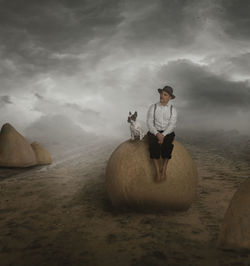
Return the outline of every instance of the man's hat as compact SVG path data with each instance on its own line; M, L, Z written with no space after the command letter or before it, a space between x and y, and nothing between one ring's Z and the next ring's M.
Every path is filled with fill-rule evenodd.
M160 93L163 91L167 92L171 97L173 100L175 97L175 95L173 93L173 88L169 86L166 86L162 89L159 88L158 91Z

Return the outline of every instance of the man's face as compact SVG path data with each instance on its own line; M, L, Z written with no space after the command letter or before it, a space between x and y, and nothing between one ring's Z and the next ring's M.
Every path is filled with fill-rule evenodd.
M160 102L163 103L167 103L171 98L171 97L167 92L163 91L160 93Z

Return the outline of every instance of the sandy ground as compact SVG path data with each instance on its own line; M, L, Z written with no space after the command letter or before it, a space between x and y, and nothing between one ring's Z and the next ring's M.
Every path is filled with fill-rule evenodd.
M104 178L105 168L110 155L119 143L115 141L106 140L104 144L98 142L74 148L64 147L50 148L54 162L51 166L40 166L23 169L0 168L0 265L26 266L43 265L148 265L250 265L250 253L235 251L227 251L216 248L216 242L223 216L234 193L242 182L249 177L250 164L243 160L238 161L216 150L216 145L209 148L191 144L185 143L198 168L199 182L197 198L187 212L155 212L142 213L131 210L119 212L110 206L104 187Z

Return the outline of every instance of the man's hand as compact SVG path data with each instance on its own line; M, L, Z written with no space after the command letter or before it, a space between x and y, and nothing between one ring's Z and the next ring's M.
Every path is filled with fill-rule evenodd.
M164 139L164 135L160 133L157 133L158 143L161 144L163 143Z

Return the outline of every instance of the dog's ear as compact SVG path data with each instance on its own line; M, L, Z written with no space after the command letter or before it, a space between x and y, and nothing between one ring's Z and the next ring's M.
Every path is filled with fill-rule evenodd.
M136 110L134 114L137 116L137 112Z
M129 115L131 115L131 112L129 110Z

